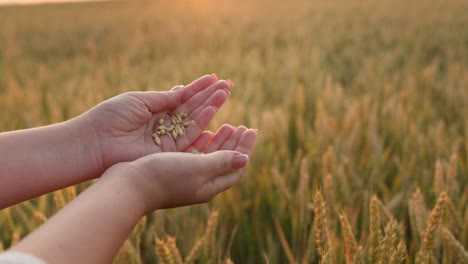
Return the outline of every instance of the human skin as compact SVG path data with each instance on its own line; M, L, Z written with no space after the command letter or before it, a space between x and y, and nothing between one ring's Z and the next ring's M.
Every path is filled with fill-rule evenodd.
M248 157L251 153L256 139L257 131L250 129L225 126L216 133L217 140L207 144L202 148L214 151L209 154L193 154L177 152L152 154L130 162L119 163L107 170L101 178L42 226L14 246L11 250L25 252L38 257L50 264L61 263L111 263L118 250L142 216L155 210L189 205L207 202L221 192L228 189L238 181L248 163Z
M153 153L189 151L192 144L202 145L199 141L209 141L214 134L204 131L216 112L228 97L233 86L231 81L218 81L216 75L207 75L182 88L176 88L167 92L133 92L122 94L103 102L81 115L68 121L48 126L4 133L0 133L0 209L40 195L99 177L106 169L117 163L131 161ZM169 122L171 113L175 114L186 111L189 120L196 120L196 125L187 128L184 136L175 141L166 136L161 138L162 142L158 147L153 141L151 135L159 124L158 121L163 118Z

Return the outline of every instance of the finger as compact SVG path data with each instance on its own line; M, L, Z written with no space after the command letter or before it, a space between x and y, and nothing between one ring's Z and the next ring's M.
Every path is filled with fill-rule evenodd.
M215 134L213 132L209 131L204 131L195 141L194 143L185 150L185 152L191 153L194 150L201 151L208 142L213 138Z
M199 135L205 130L217 111L216 107L208 107L203 110L197 118L193 119L195 122L195 126L188 126L185 131L185 136L179 138L176 142L176 147L177 151L182 151L192 144Z
M204 110L206 107L213 106L217 108L218 109L222 106L227 99L230 94L230 92L222 90L218 90L213 94L204 102L197 108L191 112L190 113L190 117L194 117L198 116L200 112Z
M223 125L216 133L212 140L209 143L202 151L206 153L214 152L214 151L218 150L221 146L230 136L234 131L235 129L233 126L229 125Z
M174 87L171 91L165 92L150 91L146 92L132 92L131 94L141 100L150 111L154 113L166 110L170 110L175 108L183 102L189 100L192 96L196 94L200 91L208 87L212 84L216 82L217 78L218 77L214 74L210 75L206 75L196 80L182 89L182 87L178 86Z
M184 94L182 100L184 102L185 102L202 90L208 87L214 83L218 80L218 77L213 73L214 74L202 76L198 79L194 81L183 89L184 90Z
M257 135L257 131L253 129L249 129L243 133L241 137L235 150L236 151L246 154L250 156L253 150L255 143Z
M249 159L247 155L238 152L232 151L218 151L207 154L201 155L201 163L199 167L204 170L204 174L207 180L216 178L216 177L227 174L245 167L248 163Z
M177 108L178 113L179 112L185 112L190 113L196 109L200 106L212 95L217 91L219 90L223 90L227 93L228 91L229 93L230 85L227 81L221 80L223 81L218 81L207 88L200 91L196 94L186 101L183 102L181 106Z
M238 143L240 139L243 134L247 129L245 126L241 126L235 129L235 130L223 144L219 149L220 150L234 150L238 144Z
M203 183L213 178L230 173L243 168L248 164L249 159L247 155L234 151L218 151L208 154L198 155L178 152L158 153L145 156L135 161L136 164L145 163L145 166L141 165L143 167L147 167L149 171L154 170L156 167L160 173L169 173L170 171L175 169L183 174L188 173L192 175L199 175L200 179Z

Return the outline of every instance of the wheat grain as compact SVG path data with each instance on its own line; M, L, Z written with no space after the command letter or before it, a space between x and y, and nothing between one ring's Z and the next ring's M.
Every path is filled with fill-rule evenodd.
M204 152L201 152L194 148L191 150L192 155L193 154L204 154Z
M185 136L185 131L186 127L191 126L195 126L196 124L194 120L185 121L182 119L188 116L186 112L182 112L178 114L171 116L171 124L168 128L164 125L165 119L161 118L158 123L159 125L156 132L152 134L155 144L159 146L161 145L161 141L160 136L166 135L170 136L173 140L177 141L178 138Z
M161 144L161 140L159 135L157 134L159 133L153 133L152 136L154 141L156 145L160 146Z

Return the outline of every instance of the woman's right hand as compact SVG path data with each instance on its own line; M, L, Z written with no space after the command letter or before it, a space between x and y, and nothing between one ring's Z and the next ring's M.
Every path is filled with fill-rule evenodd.
M234 128L230 126L224 126L214 135L204 134L193 145L199 144L200 151L212 152L205 154L196 154L179 152L159 153L149 155L131 162L121 163L112 167L101 177L100 181L104 181L116 179L122 182L134 193L144 206L146 213L159 209L170 208L208 202L219 193L232 187L240 178L247 165L255 143L257 132L252 129L248 129L244 127Z

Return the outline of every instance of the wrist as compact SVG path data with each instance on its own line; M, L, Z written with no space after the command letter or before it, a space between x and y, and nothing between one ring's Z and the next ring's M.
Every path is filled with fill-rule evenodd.
M160 208L155 203L155 199L154 197L157 192L150 183L146 181L146 174L133 167L130 162L122 162L110 167L101 177L96 184L100 184L108 186L113 186L114 189L122 190L127 199L133 201L139 212L142 216Z
M148 208L147 201L141 191L135 186L135 181L131 178L135 178L136 175L132 175L128 173L125 167L127 163L120 163L109 168L109 170L116 170L109 174L107 172L100 178L95 183L96 187L100 189L100 192L112 192L117 194L117 199L123 201L127 204L130 204L132 209L131 210L133 214L139 217L143 217L145 215L150 212Z
M77 161L85 166L89 172L88 180L98 178L105 170L103 164L99 141L96 132L84 116L79 116L75 118L67 121L62 124L66 130L66 132L70 139L70 144L75 150Z

